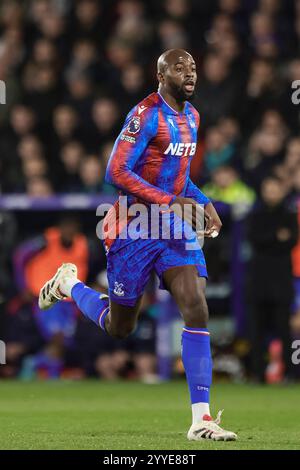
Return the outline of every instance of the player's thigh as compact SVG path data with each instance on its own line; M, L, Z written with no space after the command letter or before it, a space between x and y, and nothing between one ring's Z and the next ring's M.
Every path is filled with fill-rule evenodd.
M185 266L171 267L163 273L163 280L166 287L173 297L181 311L188 307L192 307L203 304L206 304L205 296L206 278L199 275L198 268L194 265L183 265Z
M118 248L115 252L115 246L107 254L107 273L109 294L110 300L118 304L127 305L133 308L143 293L152 271L156 253L151 244L151 240L143 240L139 239L129 243L125 240L118 240L115 242Z
M139 315L142 299L141 295L136 301L135 305L131 306L127 305L123 305L111 300L110 301L110 321L111 327L115 330L125 329L131 331L134 327L137 321Z
M157 255L157 249L151 240L146 240L138 239L133 242L128 244L126 240L117 240L118 245L115 245L119 248L117 251L111 250L107 253L107 273L109 288L109 292L111 317L113 324L134 324L137 318L139 312L142 296L154 265L154 262Z
M166 241L165 248L157 259L155 265L155 269L160 279L160 287L166 289L171 293L181 310L181 306L206 305L205 296L205 290L207 274L206 264L203 252L198 244L198 249L189 249L189 246L184 239Z

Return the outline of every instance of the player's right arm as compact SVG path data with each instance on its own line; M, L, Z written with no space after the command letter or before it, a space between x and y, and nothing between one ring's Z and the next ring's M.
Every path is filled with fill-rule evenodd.
M106 172L105 181L115 186L124 192L148 203L169 204L176 198L173 194L166 192L148 182L134 172L134 168L138 160L145 150L152 138L156 136L158 124L157 108L153 107L146 108L141 111L141 107L137 105L128 115L125 121L122 131L116 141L109 160Z

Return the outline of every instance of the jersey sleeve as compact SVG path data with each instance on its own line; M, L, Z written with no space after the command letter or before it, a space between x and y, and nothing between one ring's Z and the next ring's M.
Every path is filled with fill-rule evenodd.
M137 106L128 114L121 132L114 145L107 167L105 179L106 182L114 185L126 193L134 196L148 203L169 204L175 199L175 196L156 187L145 180L134 172L134 168L138 160L141 156L152 138L156 136L158 124L158 118L157 109L153 107L144 110L142 106Z
M200 204L205 205L206 205L211 202L209 198L191 181L190 177L189 176L188 180L185 193L185 197L191 198L193 199Z

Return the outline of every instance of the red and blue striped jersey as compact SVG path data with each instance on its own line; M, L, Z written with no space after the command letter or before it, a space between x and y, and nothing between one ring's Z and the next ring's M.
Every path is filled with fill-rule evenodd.
M197 132L199 125L199 115L195 108L188 102L186 102L183 112L177 112L169 106L159 93L152 93L132 109L127 116L123 128L114 145L108 164L106 174L106 182L113 184L120 189L121 193L129 196L129 203L140 201L148 203L169 204L178 196L194 198L199 204L206 204L210 201L191 180L189 176L191 160L196 151L197 137Z

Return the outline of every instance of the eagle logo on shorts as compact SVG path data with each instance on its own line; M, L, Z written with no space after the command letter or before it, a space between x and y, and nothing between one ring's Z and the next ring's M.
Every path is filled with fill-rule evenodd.
M124 296L125 292L124 291L124 284L122 283L115 282L114 285L114 291L113 291L115 295L120 296Z
M128 125L127 130L130 134L136 134L140 129L140 119L138 116L134 116L131 120Z

